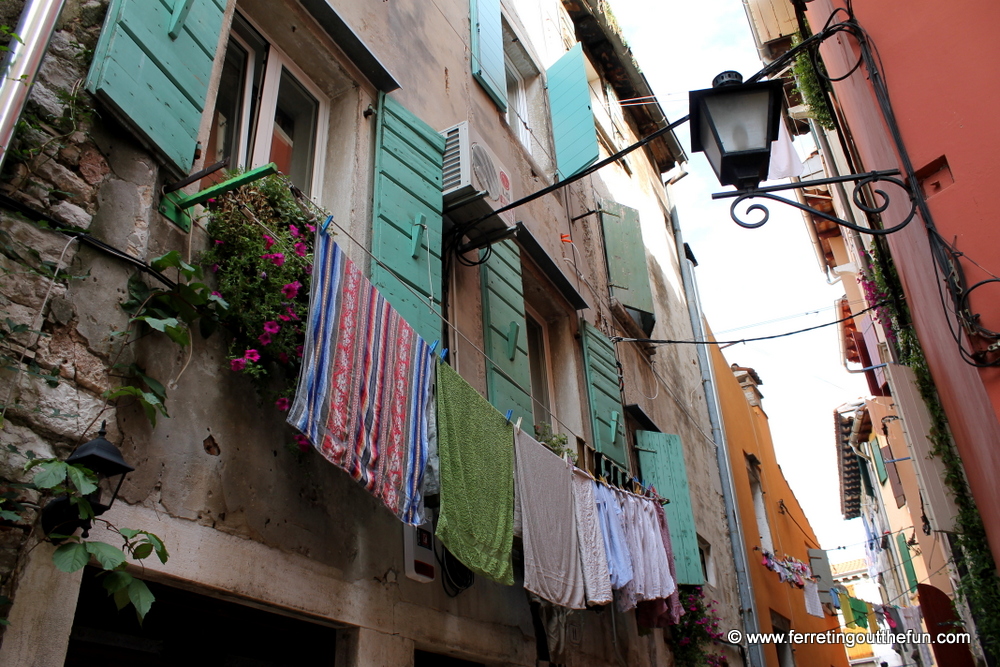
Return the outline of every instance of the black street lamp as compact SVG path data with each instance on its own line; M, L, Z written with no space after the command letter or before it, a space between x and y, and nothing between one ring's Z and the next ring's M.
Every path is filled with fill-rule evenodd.
M704 152L722 185L733 185L740 189L755 188L767 176L772 142L777 140L780 120L783 83L779 81L743 84L739 72L725 71L713 79L713 88L689 92L692 152Z
M86 496L95 517L105 513L114 504L126 474L135 469L125 462L119 449L106 439L106 422L103 422L97 437L80 446L66 459L66 463L82 466L93 472L97 478L97 489ZM42 528L47 536L54 532L61 535L71 535L78 527L83 528L85 538L91 526L90 518L80 518L79 510L67 496L60 496L50 501L42 510ZM54 542L62 541L57 538Z

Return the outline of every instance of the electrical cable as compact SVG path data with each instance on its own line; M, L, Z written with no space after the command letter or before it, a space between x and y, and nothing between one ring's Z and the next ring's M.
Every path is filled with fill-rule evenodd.
M612 342L629 342L649 344L691 344L714 345L733 345L743 343L775 339L807 332L839 324L850 320L884 305L887 302L880 302L847 317L831 322L789 332L767 336L748 338L732 341L710 341L655 339L646 339L615 337L611 337Z

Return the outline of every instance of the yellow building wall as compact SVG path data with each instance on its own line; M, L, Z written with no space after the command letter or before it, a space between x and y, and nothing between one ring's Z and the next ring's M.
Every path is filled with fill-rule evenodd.
M776 461L766 414L759 407L751 406L725 358L716 346L712 346L711 356L734 478L735 493L749 561L749 572L754 593L756 615L762 632L772 632L772 611L789 620L792 630L805 633L839 631L838 618L828 616L821 618L806 613L804 591L780 580L778 574L764 567L746 456L752 453L760 462L760 474L766 513L777 558L791 556L809 564L808 549L820 546L802 510ZM843 645L798 644L794 646L796 665L848 667ZM779 667L777 649L772 645L765 645L763 649L768 667Z

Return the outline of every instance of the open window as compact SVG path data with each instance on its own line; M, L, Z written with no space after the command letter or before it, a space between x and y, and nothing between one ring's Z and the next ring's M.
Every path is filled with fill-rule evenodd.
M760 462L753 454L746 456L747 473L749 478L761 548L769 553L774 553L773 541L766 510L765 493L762 488Z
M322 135L328 111L325 96L291 61L245 18L238 14L234 17L210 130L208 162L213 163L229 157L229 168L253 168L273 161L305 194L311 195L319 190L322 162L317 153L324 144Z

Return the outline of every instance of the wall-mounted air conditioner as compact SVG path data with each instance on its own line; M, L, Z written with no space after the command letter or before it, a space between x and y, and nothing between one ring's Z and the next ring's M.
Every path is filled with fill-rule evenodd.
M496 215L492 213L512 202L512 174L495 156L493 152L470 127L468 121L464 121L439 133L446 139L444 158L443 181L444 213L451 222L458 225L485 218L464 233L470 241L470 247L480 247L505 237L516 224L513 210Z

